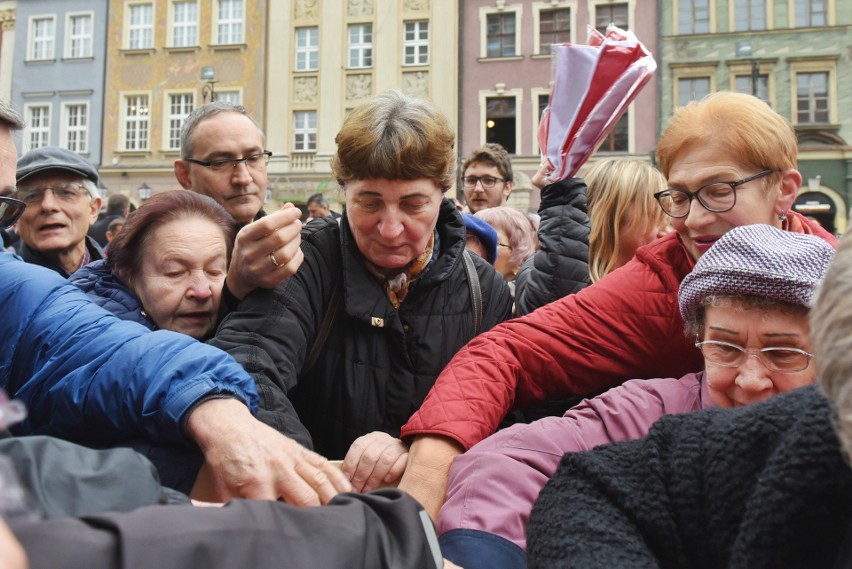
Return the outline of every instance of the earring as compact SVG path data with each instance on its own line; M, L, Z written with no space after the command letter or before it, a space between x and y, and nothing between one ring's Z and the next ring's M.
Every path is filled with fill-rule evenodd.
M785 212L783 212L778 215L778 220L784 222L782 221L786 221L787 217L787 213Z

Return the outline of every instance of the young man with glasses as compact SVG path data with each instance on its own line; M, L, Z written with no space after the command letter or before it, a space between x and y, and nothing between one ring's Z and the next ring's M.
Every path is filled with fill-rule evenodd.
M217 100L197 108L185 120L181 135L181 158L174 162L175 176L182 187L211 197L221 204L234 219L240 229L236 239L226 282L225 300L231 307L255 288L272 288L296 272L303 260L300 248L301 212L289 202L277 211L267 215L262 209L267 187L267 166L272 153L264 149L264 133L243 106Z
M462 169L463 174L462 181L465 198L469 212L474 214L482 209L506 205L507 200L513 188L513 175L511 159L508 153L501 145L494 143L490 143L476 149L464 161Z
M103 258L103 253L96 241L87 235L89 228L97 219L101 201L97 188L99 177L97 170L90 162L79 155L63 148L49 146L30 151L19 160L17 166L17 188L14 196L28 205L17 223L17 231L22 241L20 255L26 262L40 265L55 271L66 278L82 266Z

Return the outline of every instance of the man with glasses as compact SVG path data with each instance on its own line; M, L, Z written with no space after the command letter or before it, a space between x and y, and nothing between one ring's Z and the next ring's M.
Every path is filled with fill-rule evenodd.
M474 214L482 209L505 205L513 187L513 175L511 159L508 153L501 145L494 143L489 143L472 152L465 160L462 168L463 176L462 180L464 193L469 213Z
M28 205L17 223L17 231L21 239L20 255L27 262L43 266L55 271L66 278L82 266L103 257L103 253L96 241L87 235L89 229L97 219L101 201L97 188L99 177L97 170L90 162L79 155L63 148L49 146L30 151L19 160L17 166L17 188L13 196Z
M224 298L231 307L255 288L272 288L297 271L303 259L300 248L301 212L290 203L267 216L262 208L267 186L267 166L272 153L264 149L264 134L243 106L217 100L197 108L186 118L181 134L181 158L174 162L175 176L182 187L211 197L220 203L235 220L239 228L227 277Z

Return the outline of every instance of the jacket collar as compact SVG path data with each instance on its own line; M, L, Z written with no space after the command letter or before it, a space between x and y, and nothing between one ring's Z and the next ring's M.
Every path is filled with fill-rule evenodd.
M62 277L67 279L72 274L37 251L30 248L25 242L21 241L20 252L22 259L28 263L39 265L59 273ZM87 235L85 238L86 247L90 257L90 262L100 260L104 258L103 251L96 241Z

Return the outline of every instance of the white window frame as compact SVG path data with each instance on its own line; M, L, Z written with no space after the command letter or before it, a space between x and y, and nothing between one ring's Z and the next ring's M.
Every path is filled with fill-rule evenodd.
M836 25L836 0L826 0L826 22L825 26L832 26ZM788 0L789 27L794 29L797 28L795 9L797 0ZM812 27L810 23L805 27Z
M215 5L213 31L215 38L213 43L220 45L234 45L244 43L245 33L245 0L216 0ZM225 6L239 6L239 14L235 14L236 10L230 10L235 13L222 13Z
M90 104L88 100L80 100L78 101L64 101L62 104L62 118L60 134L60 138L62 146L67 149L80 154L87 154L89 150ZM79 108L83 109L83 119L82 124L71 125L71 108ZM71 137L75 134L77 135L76 146L72 144Z
M94 35L94 13L90 11L86 12L75 12L66 14L64 57L67 59L90 58L94 55L93 49ZM77 18L82 19L88 19L89 27L88 32L74 34L74 23ZM76 54L73 51L82 44L82 53Z
M598 7L602 6L607 7L613 4L627 4L627 28L631 30L635 29L635 0L623 0L616 2L611 2L608 0L590 0L589 4L590 16L593 27L597 20Z
M420 66L429 65L430 57L430 33L428 20L413 20L409 21L405 21L403 27L403 66ZM425 39L420 38L425 26ZM409 30L412 32L413 38L408 38ZM410 61L409 59L409 48L412 52Z
M569 43L577 43L577 5L576 1L563 1L554 3L550 2L538 1L533 3L532 8L533 12L534 46L534 50L533 55L542 56L549 56L550 54L544 53L540 53L541 49L540 27L541 23L541 12L557 9L568 9L570 12L570 36Z
M373 25L369 22L362 23L348 24L347 29L348 50L347 63L347 69L360 69L371 68L373 65ZM353 41L353 31L358 30L357 36ZM369 32L369 41L366 40L367 32Z
M524 91L521 87L516 89L498 90L491 91L485 90L479 90L480 128L480 141L479 146L485 145L487 138L487 125L486 127L488 99L495 98L515 98L515 104L516 113L515 136L515 155L522 154L522 148L523 114L522 112L524 100Z
M128 152L148 151L150 147L151 131L150 132L151 93L147 91L122 92L120 97L121 105L121 121L119 125L120 133L121 151ZM131 131L131 125L133 131L140 135L139 140L145 142L134 147L129 147L130 140L128 135ZM139 99L134 102L141 106L139 113L131 114L129 108L132 99Z
M532 145L531 153L534 155L539 155L541 150L539 145L538 132L541 119L539 105L539 97L546 94L549 98L551 94L551 89L549 88L535 87L530 89L531 105Z
M153 49L155 40L154 35L154 22L156 21L155 6L154 2L133 2L126 5L125 19L126 25L126 48L130 50L136 50ZM137 22L133 22L133 16L135 9L147 8L150 16L149 21Z
M797 102L798 96L797 91L798 75L805 73L826 73L828 84L828 124L837 124L839 115L838 105L837 62L833 60L817 59L797 60L792 58L788 59L790 76L790 89L791 103L790 116L794 125L821 125L826 123L798 123Z
M479 7L480 33L480 58L489 58L488 53L488 15L510 12L514 12L515 16L515 43L513 56L507 56L491 57L490 59L516 58L522 56L521 49L521 35L523 28L523 4L518 4L498 8L493 6Z
M30 16L28 24L28 48L27 59L31 61L47 61L55 59L56 27L56 16L52 14ZM36 37L38 23L49 23L49 34L42 36Z
M227 88L227 89L216 90L216 101L222 101L229 102L233 104L242 105L243 93L241 88Z
M684 70L680 73L676 71L673 78L673 108L678 108L681 106L680 101L680 80L709 79L708 84L708 94L716 92L716 76L714 68L703 67L699 67L691 70Z
M25 128L24 139L26 143L25 151L27 151L51 145L51 129L52 107L51 102L41 102L25 104L24 108ZM35 110L46 111L39 118L39 124L36 125ZM36 144L33 144L34 137L37 137Z
M772 0L764 0L763 14L765 27L761 28L754 28L751 21L748 22L748 29L736 30L736 13L737 7L743 4L749 5L750 0L731 0L729 7L730 12L729 17L729 29L736 33L739 32L760 31L772 29Z
M180 133L185 120L195 107L196 96L194 91L178 90L171 91L167 90L164 94L163 110L164 118L163 116L162 148L168 151L180 151ZM178 98L182 100L177 101L180 109L175 113L174 104Z
M716 29L716 0L708 0L709 20L708 24L709 30L705 32L680 31L679 22L679 0L673 0L673 30L676 35L699 35L709 33L715 33Z
M295 57L294 68L296 72L318 71L319 51L319 28L316 26L296 27L295 34ZM303 46L301 43L302 37L307 41Z
M293 152L316 152L317 128L317 110L293 111ZM311 117L313 120L313 125L311 125ZM313 134L313 140L310 139Z
M193 47L199 45L199 5L197 0L172 0L169 5L169 21L170 25L169 34L170 47ZM178 16L185 17L188 15L180 12L179 6L194 6L194 19L190 19L178 21Z

